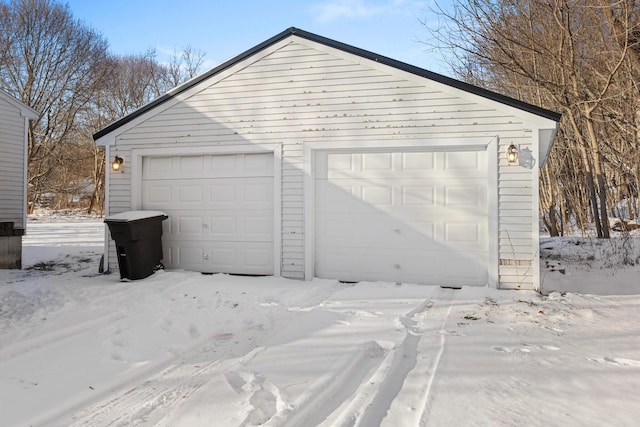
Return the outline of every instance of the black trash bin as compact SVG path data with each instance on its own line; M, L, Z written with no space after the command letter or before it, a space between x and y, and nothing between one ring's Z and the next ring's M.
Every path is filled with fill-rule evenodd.
M159 268L163 267L161 263L163 256L161 237L162 233L162 222L169 217L165 213L157 211L130 211L105 218L104 222L108 225L112 237L115 243L121 279L129 279L133 280L146 278Z

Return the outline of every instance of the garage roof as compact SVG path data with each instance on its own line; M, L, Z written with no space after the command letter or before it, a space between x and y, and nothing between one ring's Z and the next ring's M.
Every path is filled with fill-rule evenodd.
M99 139L168 100L241 61L282 40L293 35L306 39L389 66L423 77L436 82L480 96L533 114L548 119L559 122L561 114L494 92L442 75L365 50L292 27L284 31L237 56L188 81L128 115L97 132L93 136L94 140Z

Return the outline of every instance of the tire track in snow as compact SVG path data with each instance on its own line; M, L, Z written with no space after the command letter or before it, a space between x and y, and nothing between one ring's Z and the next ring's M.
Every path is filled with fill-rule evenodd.
M319 425L346 401L351 398L362 383L366 383L371 376L380 366L388 352L387 348L374 341L365 343L338 363L338 367L330 370L331 374L321 378L314 384L299 398L292 404L295 409L277 414L267 425L280 427L315 426Z
M431 388L438 369L441 357L444 350L446 334L444 328L449 316L455 296L453 289L441 289L436 297L424 303L400 319L407 330L407 334L401 345L395 351L391 366L374 399L354 425L369 426L385 425L387 417L393 423L404 419L403 425L418 425L425 411L431 392ZM439 334L439 340L435 340L435 334Z
M419 403L409 402L417 387L424 388L425 382L429 383L427 389L420 394L426 402L430 393L431 384L435 377L444 346L444 325L449 315L454 298L453 289L441 289L436 296L425 301L398 319L407 331L404 340L396 347L391 350L391 344L372 343L386 350L374 366L370 364L368 372L356 378L350 378L350 386L340 390L341 403L324 419L317 412L312 420L319 420L320 424L307 423L312 419L294 418L284 426L303 425L317 425L323 427L335 427L376 426L383 425L387 414L399 409L407 411L407 404L419 407ZM306 407L324 406L323 416L330 407L321 395L312 402L305 402ZM419 409L415 418L419 419L421 414ZM401 425L419 425L408 422ZM434 338L440 333L438 340ZM275 426L282 425L268 423Z
M447 332L445 328L448 320L450 316L453 305L454 298L453 297L449 300L449 304L446 312L446 316L442 320L441 326L439 331L440 339L440 343L437 355L433 362L426 390L422 393L423 398L419 412L421 425L426 425L429 416L428 407L431 395L432 386L436 376L445 347ZM452 292L454 291L450 290L448 291Z
M175 364L154 375L142 384L118 394L105 402L92 407L77 414L63 424L68 427L127 427L133 425L154 425L161 421L171 410L189 397L216 376L234 369L238 366L247 362L263 351L263 346L254 349L244 356L229 360L218 360L202 363L185 361L180 364ZM199 352L188 359L201 359Z

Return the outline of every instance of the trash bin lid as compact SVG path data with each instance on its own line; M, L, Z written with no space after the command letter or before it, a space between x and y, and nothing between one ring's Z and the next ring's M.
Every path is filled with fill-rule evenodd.
M105 218L104 221L107 222L131 222L144 219L157 217L161 216L165 219L169 217L163 212L161 211L141 210L136 211L129 211L113 215Z

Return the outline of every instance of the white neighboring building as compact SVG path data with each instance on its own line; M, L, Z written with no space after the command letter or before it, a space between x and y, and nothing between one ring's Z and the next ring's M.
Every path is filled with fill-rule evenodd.
M539 290L538 170L548 155L560 118L559 114L437 74L295 28L291 28L195 78L93 135L99 145L106 146L108 162L123 159L121 170L108 172L106 194L107 216L130 210L161 210L169 215L163 230L164 266L198 271L274 275L308 280L315 276L349 281L378 280L455 286L470 285ZM109 269L117 267L112 241L105 249ZM506 158L510 146L517 150L518 161L511 165Z
M20 269L22 265L22 237L25 233L26 227L27 179L28 120L38 118L38 113L13 97L0 90L0 251L0 268L6 269L11 268Z

